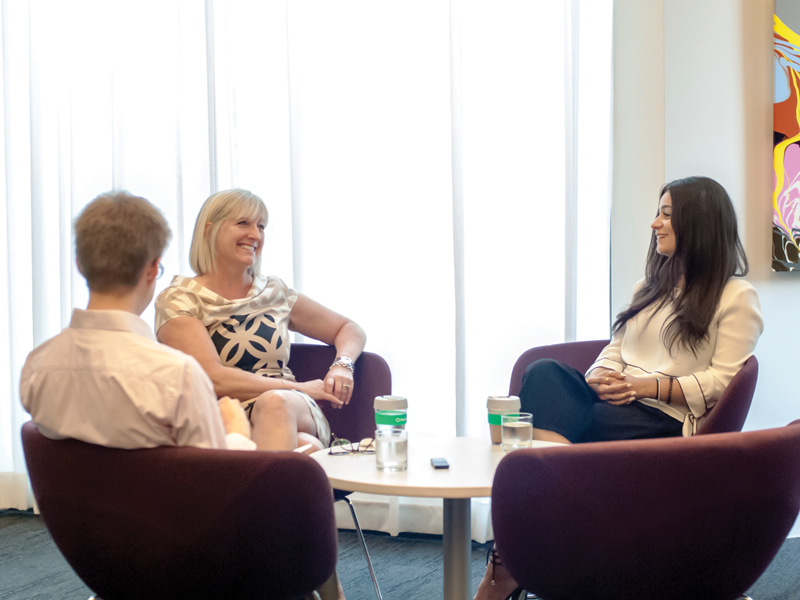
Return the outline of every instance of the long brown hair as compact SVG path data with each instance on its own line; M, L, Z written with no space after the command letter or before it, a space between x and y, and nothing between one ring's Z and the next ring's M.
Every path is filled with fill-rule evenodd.
M613 326L614 334L637 314L650 306L655 307L650 317L670 302L674 303L673 316L663 328L662 339L667 348L672 349L676 343L696 354L699 347L708 337L708 331L727 281L734 276L744 276L749 270L747 259L739 237L736 213L725 189L714 180L706 177L688 177L665 184L661 189L659 198L669 191L672 201L671 222L675 237L675 252L669 257L657 253L657 237L653 230L647 257L644 285L636 292L629 307L619 313ZM682 291L676 297L675 290L683 281Z

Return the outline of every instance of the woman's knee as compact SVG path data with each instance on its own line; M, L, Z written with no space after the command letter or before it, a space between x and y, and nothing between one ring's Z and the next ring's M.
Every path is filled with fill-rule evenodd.
M528 366L523 376L523 387L535 380L548 379L559 376L565 371L565 365L557 360L546 358L535 361Z
M288 420L291 412L290 399L282 390L266 391L258 397L254 403L251 415L251 421L256 422L264 418L272 420Z

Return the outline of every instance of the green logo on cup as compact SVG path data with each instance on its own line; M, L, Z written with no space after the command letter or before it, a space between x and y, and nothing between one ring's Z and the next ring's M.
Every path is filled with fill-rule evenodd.
M407 420L407 413L402 411L376 411L375 416L375 420L376 424L381 425L401 426L406 424Z
M500 414L489 414L488 417L488 421L490 425L495 425L499 426L503 423L501 423L501 419L502 415Z

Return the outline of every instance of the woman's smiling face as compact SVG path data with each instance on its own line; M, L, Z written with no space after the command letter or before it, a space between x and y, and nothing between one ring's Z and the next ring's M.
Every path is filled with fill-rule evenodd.
M263 246L265 225L260 217L252 218L240 218L223 222L216 237L216 254L218 264L240 264L246 267L252 266L260 254Z
M674 254L676 246L676 240L671 221L672 209L672 202L669 190L660 198L657 217L651 226L655 233L657 242L656 251L660 254L669 257Z

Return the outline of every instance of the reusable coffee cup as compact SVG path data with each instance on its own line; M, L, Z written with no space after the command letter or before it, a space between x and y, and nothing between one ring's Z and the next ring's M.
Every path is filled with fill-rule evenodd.
M405 397L397 396L377 396L374 401L375 418L376 428L381 429L399 428L404 429L407 421L407 412L408 402Z
M490 430L491 440L493 444L502 444L502 435L501 418L503 414L516 413L520 411L521 405L519 397L515 396L489 396L487 401L488 419Z

